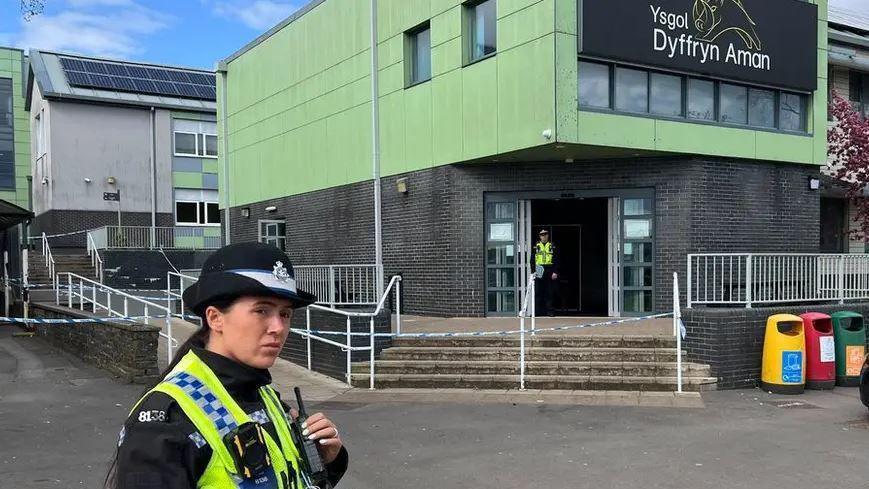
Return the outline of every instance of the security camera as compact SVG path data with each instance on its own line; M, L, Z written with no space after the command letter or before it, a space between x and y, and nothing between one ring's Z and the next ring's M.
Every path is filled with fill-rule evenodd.
M86 177L84 178L84 182L89 184L90 182L91 184L91 179Z
M43 177L41 182L43 186L44 185L47 185L49 183L49 179L48 181L47 177Z
M552 137L552 131L551 129L547 129L542 132L542 135L545 139L550 140Z

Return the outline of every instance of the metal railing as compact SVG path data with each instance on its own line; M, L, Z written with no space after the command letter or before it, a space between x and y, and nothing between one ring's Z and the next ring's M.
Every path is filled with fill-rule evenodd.
M299 287L317 296L319 304L327 304L331 307L342 306L373 306L377 304L379 298L377 282L379 275L376 265L310 265L308 266L294 266L296 281Z
M215 229L214 227L199 227L195 226L185 227L159 227L155 228L144 226L106 226L88 232L95 249L176 249L199 250L211 250L220 248L222 239L220 235L214 236L207 234Z
M100 283L104 283L104 265L103 260L99 253L96 240L92 234L88 232L87 237L87 253L91 260L91 264L95 269L95 273L98 278Z
M179 314L185 314L185 306L183 298L183 293L187 286L197 282L198 278L193 276L182 274L184 273L167 272L167 285L166 294L167 306L169 309L173 309L173 303L177 301L180 305L180 309ZM173 282L173 277L177 278L178 286L177 290L172 286ZM200 318L200 327L202 324L202 319ZM190 283L185 285L185 281Z
M370 373L369 388L373 390L375 385L375 319L382 311L388 297L394 288L395 293L396 315L396 334L400 334L401 326L400 287L402 277L397 275L392 277L387 287L377 303L375 310L370 312L347 311L315 304L308 306L306 310L306 330L293 329L292 332L301 336L306 339L307 360L307 369L312 371L312 354L311 339L340 348L346 352L346 382L352 386L352 351L369 351L369 363ZM313 333L311 326L311 310L317 310L346 317L346 330L345 343L337 342ZM352 332L352 321L354 317L365 317L369 318L368 346L352 346L352 337L360 335Z
M534 335L536 330L536 308L535 304L536 300L535 294L536 288L536 273L532 273L528 279L523 305L519 313L520 321L520 390L525 390L526 362L525 353L526 355L525 334L526 334L525 321L528 315L529 307L531 312L531 334Z
M58 286L58 279L56 269L56 264L50 246L47 235L43 231L42 236L42 253L44 260L45 266L48 270L52 286L56 293L56 297L59 297Z
M172 335L172 312L170 307L151 302L119 290L108 287L96 281L71 273L63 273L67 276L66 287L66 306L72 310L77 302L79 310L84 311L88 304L90 310L95 314L104 309L110 317L130 318L130 302L143 307L142 320L146 321L150 317L150 312L155 310L164 313L160 317L165 319L166 333L161 331L159 335L167 340L168 363L172 363L173 349L177 342ZM62 305L58 291L56 305ZM103 293L105 297L105 302L101 302Z
M757 304L816 302L836 301L842 303L846 300L869 299L869 254L689 254L688 259L687 290L687 308L697 305L744 305L749 308Z

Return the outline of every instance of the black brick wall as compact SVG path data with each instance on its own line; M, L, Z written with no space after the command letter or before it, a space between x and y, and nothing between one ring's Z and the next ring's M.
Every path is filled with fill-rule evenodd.
M655 306L660 312L672 309L672 272L686 273L686 254L705 252L817 252L819 244L819 192L809 190L808 179L819 174L818 167L753 161L678 159L649 159L567 163L561 162L474 164L444 166L383 179L383 218L385 275L403 273L403 312L439 316L482 316L484 312L484 192L562 191L653 188L656 201ZM233 242L258 239L257 219L286 219L288 252L296 264L329 264L374 263L372 182L366 182L251 204L251 217L241 218L241 206L231 209ZM400 195L396 190L396 178L407 178L409 193ZM278 211L266 214L264 208L275 205Z
M118 226L118 212L73 210L52 210L35 217L30 227L30 235L38 237L44 232L48 235L60 234L93 229L105 226ZM52 238L50 242L53 251L57 248L86 248L86 233L66 237ZM126 226L151 226L151 213L125 212L121 211L121 225ZM174 227L174 216L170 213L157 213L157 227Z
M201 269L204 262L213 252L212 250L166 250L162 253L158 250L104 250L100 253L104 261L104 283L111 287L122 289L150 289L165 290L167 272L177 270ZM173 282L173 286L177 288L177 278Z
M682 317L687 331L683 346L690 360L711 365L713 376L719 377L718 389L746 388L756 386L760 378L762 357L766 322L768 317L777 314L791 314L798 315L808 312L818 312L829 314L839 311L854 311L866 316L869 312L869 303L797 305L756 308L695 308L682 310Z

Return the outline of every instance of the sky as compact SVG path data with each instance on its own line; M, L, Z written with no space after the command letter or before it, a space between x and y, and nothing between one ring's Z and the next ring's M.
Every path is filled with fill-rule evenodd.
M216 62L228 56L294 12L309 0L44 0L44 13L26 22L20 12L20 0L0 0L0 45L79 53L83 54L208 69L215 69ZM829 4L869 14L869 0L830 0Z
M209 69L214 69L217 61L228 56L290 15L308 0L44 0L44 12L28 21L24 20L20 12L20 0L0 0L0 45L79 53L90 55Z

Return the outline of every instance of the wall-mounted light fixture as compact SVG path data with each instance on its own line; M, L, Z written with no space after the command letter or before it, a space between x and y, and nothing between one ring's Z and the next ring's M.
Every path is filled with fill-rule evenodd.
M809 186L810 190L819 190L820 188L820 179L813 177L809 179Z
M408 192L407 178L400 178L396 180L397 191L402 194L407 194Z
M48 185L49 181L47 177L43 177L41 181L41 184L44 185Z
M109 185L115 185L117 182L116 178L112 176L110 176L106 178L106 183Z
M249 218L250 216L250 208L242 208L241 211L241 216L245 218Z
M87 177L85 177L84 180L85 183L89 184L91 183L91 179Z
M274 212L277 210L276 206L269 206L265 208L266 213L267 212Z

